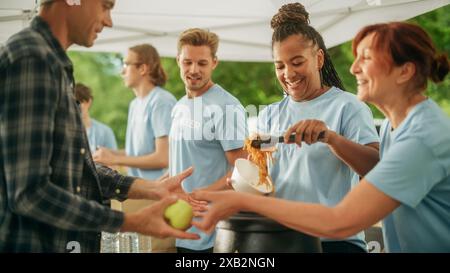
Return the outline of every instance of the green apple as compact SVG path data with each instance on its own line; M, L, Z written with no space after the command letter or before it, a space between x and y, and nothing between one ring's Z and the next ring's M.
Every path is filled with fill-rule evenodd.
M181 199L178 200L173 204L167 207L164 213L164 217L168 220L169 224L176 229L185 230L190 226L191 221L193 217L193 211L191 205L187 202Z

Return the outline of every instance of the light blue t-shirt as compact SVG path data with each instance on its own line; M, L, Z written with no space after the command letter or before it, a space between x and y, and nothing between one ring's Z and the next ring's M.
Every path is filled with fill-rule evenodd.
M94 153L97 148L101 147L105 147L110 149L117 150L117 144L114 133L111 128L104 124L96 120L91 118L91 127L86 129L86 131L91 152Z
M127 127L126 136L126 145L125 149L128 156L140 156L150 154L155 151L155 140L157 138L169 135L171 123L171 111L176 102L176 98L172 94L157 85L146 97L142 98L137 97L130 103ZM164 169L150 169L128 168L128 175L153 180L157 179L164 174Z
M177 103L172 112L172 126L169 139L170 161L169 165L170 175L175 175L191 166L194 166L194 173L183 182L183 189L188 192L205 187L215 182L226 174L230 167L224 152L242 148L247 134L245 110L239 101L220 86L216 84L201 96L190 99L185 96ZM208 235L193 227L187 231L199 234L201 238L197 240L176 240L176 246L196 250L203 250L213 247L215 234Z
M303 143L301 148L294 144L277 144L277 151L273 153L274 161L269 171L274 182L276 196L284 199L322 204L328 206L335 206L359 181L358 175L332 152L327 144L319 142L311 145ZM332 130L350 140L363 145L379 141L373 120L373 116L368 106L358 100L355 95L341 90L333 86L327 92L312 100L303 102L297 102L288 97L265 108L258 117L258 131L276 136L281 136L291 126L302 120L309 119L321 120ZM354 243L365 249L364 235L361 233L348 239L349 242Z
M385 120L381 129L381 160L364 178L383 192L402 204L383 220L383 234L387 252L450 252L450 120L434 101L428 99L415 106L397 128L392 131L390 122Z

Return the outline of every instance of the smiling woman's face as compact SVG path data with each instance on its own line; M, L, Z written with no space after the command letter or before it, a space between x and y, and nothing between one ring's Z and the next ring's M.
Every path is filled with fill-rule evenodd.
M356 57L349 71L356 77L358 94L358 98L363 101L373 103L379 105L383 98L386 98L390 96L395 88L395 73L393 73L396 68L394 67L389 67L381 54L373 49L374 34L370 34L361 40L356 49Z
M274 43L273 48L274 63L277 77L284 90L296 101L301 101L306 100L316 90L321 88L320 75L320 70L323 64L324 56L323 51L318 49L317 45L313 45L311 41L307 41L300 35L292 35L282 41Z

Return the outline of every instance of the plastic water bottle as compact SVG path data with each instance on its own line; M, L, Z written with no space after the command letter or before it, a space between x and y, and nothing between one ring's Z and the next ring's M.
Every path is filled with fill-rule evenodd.
M119 242L118 233L114 233L102 232L101 238L101 253L119 253Z
M119 239L120 243L120 253L139 253L139 237L137 233L127 232L123 233L120 233Z
M149 236L139 236L139 252L142 253L151 253L152 251L152 238Z
M130 248L130 253L139 253L139 237L137 233L128 233Z
M119 253L129 253L131 252L130 241L130 237L129 239L128 233L119 233L119 241L120 249Z

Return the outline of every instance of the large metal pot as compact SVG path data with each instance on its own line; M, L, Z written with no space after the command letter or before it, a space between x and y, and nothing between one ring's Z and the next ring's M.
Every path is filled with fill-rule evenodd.
M317 253L322 252L320 239L291 229L263 216L253 213L245 212L241 212L229 218L218 223L216 231L216 238L214 248L214 252L219 253L233 253L237 252L242 253Z

